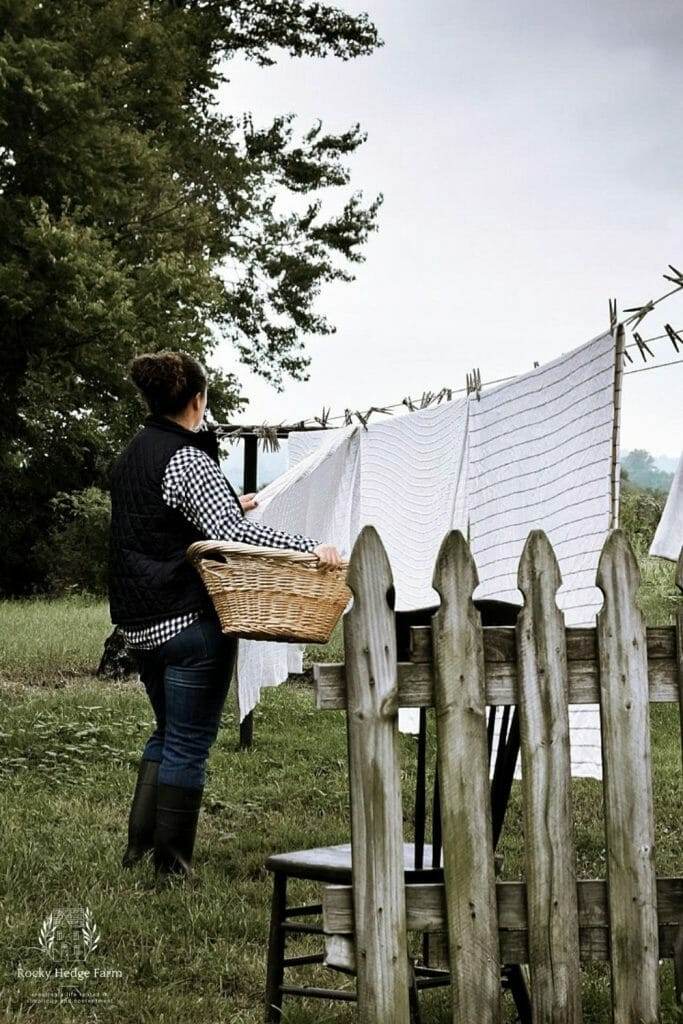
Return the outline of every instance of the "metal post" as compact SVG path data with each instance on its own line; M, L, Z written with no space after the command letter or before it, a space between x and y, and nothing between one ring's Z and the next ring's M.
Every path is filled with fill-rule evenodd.
M244 435L243 440L244 445L243 480L243 494L251 493L257 491L258 463L258 439L256 435ZM250 712L240 724L240 749L248 749L252 746L253 738L253 712Z

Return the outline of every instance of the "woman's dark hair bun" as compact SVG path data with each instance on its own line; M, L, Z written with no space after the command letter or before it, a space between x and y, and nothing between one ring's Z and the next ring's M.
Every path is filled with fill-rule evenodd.
M179 413L197 393L202 393L207 389L208 379L204 366L195 358L186 352L165 350L155 353L147 353L136 357L131 363L130 375L133 382L143 395L151 412L157 415L173 415Z

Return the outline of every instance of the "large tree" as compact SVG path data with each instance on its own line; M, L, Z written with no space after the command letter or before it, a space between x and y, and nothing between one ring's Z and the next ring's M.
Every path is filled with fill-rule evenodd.
M133 429L140 412L126 378L126 366L135 352L178 346L207 359L220 338L231 340L241 360L278 386L306 373L305 336L334 330L314 306L322 284L351 277L348 264L361 259L361 247L375 224L378 203L348 192L346 159L364 140L359 125L335 135L317 124L299 131L288 113L266 126L256 126L247 114L217 109L216 93L235 54L266 65L280 55L350 58L368 54L378 45L377 31L365 15L352 16L326 4L289 0L0 0L0 368L3 390L0 406L0 591L17 592L39 583L31 553L35 539L46 531L54 494L104 484L110 459ZM235 376L214 372L211 386L213 415L227 416L241 401ZM320 193L339 186L344 195L335 213L323 212Z

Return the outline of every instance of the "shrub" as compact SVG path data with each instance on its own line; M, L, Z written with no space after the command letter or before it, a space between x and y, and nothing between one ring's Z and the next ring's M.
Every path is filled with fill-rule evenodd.
M85 489L68 493L60 492L51 501L54 521L47 537L36 544L36 553L49 589L54 594L76 592L100 596L106 594L110 513L110 499L106 492L94 486Z

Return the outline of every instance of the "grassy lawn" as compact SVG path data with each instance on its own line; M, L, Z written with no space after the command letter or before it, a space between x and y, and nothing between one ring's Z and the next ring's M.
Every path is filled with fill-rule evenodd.
M117 685L92 676L109 623L104 604L75 599L0 604L0 817L3 839L0 855L0 1021L36 1022L95 1021L125 1024L178 1022L252 1024L261 1021L270 889L263 862L270 852L348 840L345 725L342 713L316 712L311 688L301 681L265 691L255 717L255 746L249 753L238 751L234 702L230 701L210 762L205 801L197 839L195 884L156 885L149 861L126 873L119 866L137 763L153 720L143 689L136 680ZM99 978L90 988L109 1002L93 1008L73 1002L52 1006L37 1001L51 986L37 979L17 977L18 967L34 970L47 964L37 944L42 921L55 909L89 906L102 938L88 966L122 972L122 977ZM658 872L681 874L682 807L679 717L674 706L653 707ZM591 780L573 781L580 876L605 877L600 784ZM285 1001L285 1024L345 1024L355 1019L354 1009L340 1004ZM520 801L514 791L504 843L504 877L520 878L523 852ZM590 1024L609 1021L606 972L600 965L585 973L585 1021ZM425 1020L443 1024L450 1018L446 993L424 995ZM407 822L415 768L413 738L402 737ZM667 964L662 968L663 1023L682 1020L673 1006L672 975ZM299 882L293 889L294 899L316 898L315 888ZM329 652L317 650L311 657L340 658L339 636ZM329 984L329 977L308 971L299 978ZM292 952L313 951L310 938ZM648 615L661 611L654 601Z

